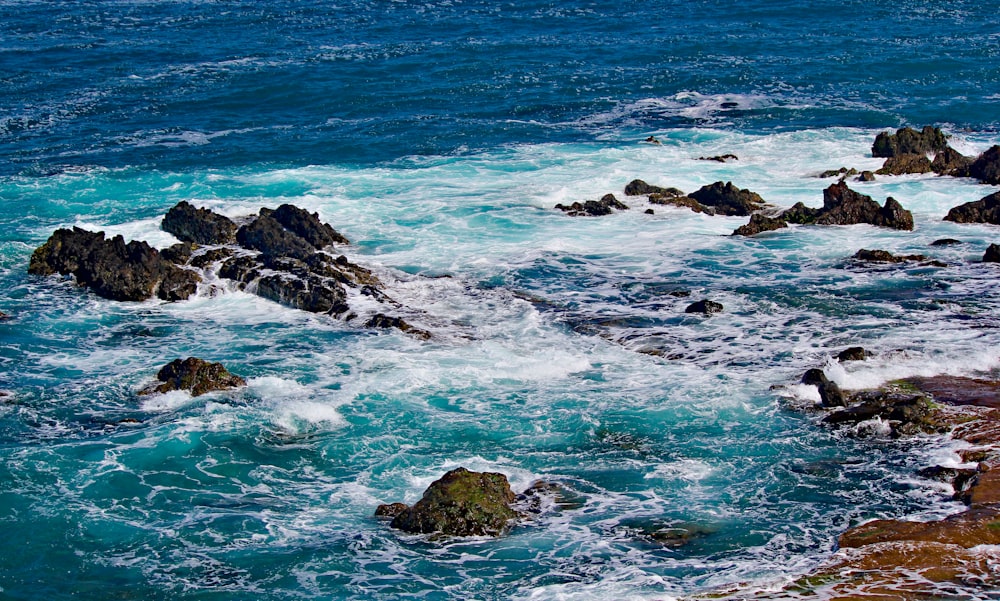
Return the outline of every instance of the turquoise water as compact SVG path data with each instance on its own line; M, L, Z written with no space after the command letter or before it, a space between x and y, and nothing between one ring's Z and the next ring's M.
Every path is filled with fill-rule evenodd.
M996 271L979 261L996 227L942 222L947 209L997 190L965 179L906 176L850 185L882 202L890 194L915 214L913 233L868 227L796 227L751 239L728 236L745 218L704 216L623 196L632 178L688 190L729 180L779 206L822 204L823 169L879 167L869 145L884 127L942 125L966 155L999 143L996 11L980 3L599 3L355 3L1 2L0 247L0 350L0 530L14 550L0 554L0 589L4 598L365 599L671 599L735 586L745 595L787 583L830 557L844 528L875 517L935 516L958 510L940 484L914 476L920 466L959 462L948 440L893 441L827 430L800 408L816 393L793 385L807 368L821 366L846 389L916 374L995 375L1000 366ZM58 227L77 225L165 247L176 241L158 228L163 213L182 199L236 217L289 201L319 214L354 242L345 254L378 273L411 322L435 335L429 342L284 308L224 284L183 303L114 303L60 279L27 275L30 253ZM378 503L416 500L429 483L456 466L506 473L518 491L540 478L563 485L577 503L546 512L500 539L439 541L401 534L371 517ZM191 355L220 362L250 382L245 389L201 397L137 395L164 363ZM950 267L859 268L846 260L861 247L930 255ZM602 218L571 219L551 207L614 193L633 209ZM696 533L683 547L661 546L642 532L668 526ZM877 353L869 362L839 366L829 358L855 344ZM722 302L726 311L708 318L684 314L685 305L702 297ZM726 153L740 158L725 164L696 160ZM953 247L929 247L945 236L964 241ZM958 598L990 598L970 585Z

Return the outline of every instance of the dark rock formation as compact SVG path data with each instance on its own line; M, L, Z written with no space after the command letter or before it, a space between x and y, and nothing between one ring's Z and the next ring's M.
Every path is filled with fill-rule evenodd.
M874 173L882 175L891 175L920 174L932 172L932 164L930 159L924 154L898 154L887 159L881 168Z
M929 246L949 246L963 243L959 240L950 238L942 238L944 239L939 239L932 242Z
M970 174L970 168L973 162L973 158L965 156L960 153L949 146L936 154L931 164L931 170L940 175L944 175L956 177L968 177Z
M94 233L75 227L71 230L61 229L54 232L47 242L35 250L29 263L29 273L37 275L72 274L80 285L88 286L102 297L122 301L142 301L155 295L164 300L184 300L195 292L201 277L191 271L182 269L162 257L158 251L142 241L133 241L126 244L120 235L109 240L105 239L103 232Z
M179 265L183 265L188 262L194 250L194 245L190 242L180 242L160 251L162 258L172 263Z
M252 222L239 228L236 234L236 239L239 244L246 248L259 251L266 256L277 257L288 257L303 260L315 253L315 247L301 237L287 229L279 222L265 209L259 217Z
M378 518L392 519L410 509L410 507L404 503L398 502L394 503L378 505L374 515Z
M866 170L861 172L859 176L854 181L863 182L870 182L876 180L875 174L871 171Z
M759 213L753 213L748 224L741 226L734 231L732 235L747 236L751 236L768 231L772 231L783 228L787 228L787 222L781 218L771 218Z
M930 126L926 126L919 132L909 127L900 128L894 135L884 131L876 136L872 149L872 157L890 158L904 154L924 154L933 153L944 150L947 146L947 139L940 129Z
M13 318L10 314L6 313L7 312L0 311L0 321L9 320Z
M814 368L807 371L800 380L804 384L816 386L820 395L822 407L842 407L847 405L846 396L836 383L828 379L822 369Z
M316 249L321 249L333 244L349 244L349 240L338 232L328 224L321 222L317 213L312 213L289 204L283 204L270 214L277 222L293 233L304 239Z
M687 306L684 313L699 313L708 315L721 312L725 309L722 304L707 299L698 301Z
M1000 145L994 145L975 160L969 167L969 175L980 180L981 182L992 185L1000 185Z
M607 194L598 201L585 201L584 203L576 202L569 206L561 204L557 204L555 208L563 211L572 216L600 216L612 214L615 209L620 210L627 210L630 208L616 199L613 194Z
M852 258L859 261L885 263L901 263L911 261L926 261L927 257L923 255L896 255L884 250L876 250L860 249Z
M454 536L499 536L505 533L519 514L510 506L516 499L504 474L472 472L464 468L458 468L446 473L441 479L432 483L424 493L420 501L405 510L397 506L382 506L376 511L385 514L396 512L390 526L412 533L439 534Z
M933 410L933 405L928 395L891 386L876 390L863 391L850 396L850 406L827 415L822 421L833 425L854 424L878 418L889 425L893 437L916 434L922 432L930 433L943 431L945 427Z
M661 194L651 194L648 198L650 203L659 205L683 207L688 208L697 213L704 213L710 215L715 215L715 210L709 207L703 205L693 198L686 196L672 196Z
M894 199L889 197L882 208L870 197L853 191L843 182L837 182L824 190L824 204L822 209L811 209L798 203L780 216L791 223L813 223L823 225L847 225L865 223L878 226L904 230L913 230L913 216Z
M958 206L951 209L944 218L944 220L959 223L987 223L1000 225L1000 192L996 192L985 197L977 201L972 201Z
M727 153L722 155L707 157L699 157L698 161L699 160L719 162L726 162L730 160L738 160L738 157L736 155Z
M212 391L232 389L246 384L245 380L228 372L221 363L210 363L198 358L190 357L184 360L176 359L159 370L156 378L161 382L143 390L140 394L164 393L176 390L187 390L195 397Z
M731 216L747 216L765 207L765 201L757 194L745 189L739 189L730 182L716 182L703 187L688 195L703 205L713 208L717 214Z
M992 242L986 250L982 260L984 262L996 262L1000 263L1000 245Z
M635 179L625 186L624 193L628 196L638 196L654 194L664 194L670 196L683 196L683 192L675 188L664 188L659 186L651 185L640 179Z
M167 212L161 223L161 229L172 234L182 241L206 245L233 243L236 225L228 218L203 208L197 208L185 201L181 201Z

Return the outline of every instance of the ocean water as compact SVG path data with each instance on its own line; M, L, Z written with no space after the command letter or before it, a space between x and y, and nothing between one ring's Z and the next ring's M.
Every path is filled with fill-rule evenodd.
M914 213L914 232L866 227L795 227L748 239L728 235L747 218L712 217L623 196L624 185L635 178L688 191L729 180L779 206L821 206L827 168L877 169L869 149L877 132L906 125L943 127L955 148L971 156L1000 142L1000 16L986 2L603 2L383 2L87 1L68 3L2 0L0 6L0 308L12 318L0 322L0 533L0 597L7 599L679 599L728 591L733 599L779 589L832 557L844 529L875 517L936 517L960 510L942 484L915 476L921 466L959 463L956 442L935 438L904 440L826 429L804 407L818 397L796 381L817 365L845 388L856 389L911 375L997 375L1000 370L1000 272L979 260L1000 229L942 222L947 209L998 190L969 180L914 174L849 185L881 202L891 195ZM57 228L75 225L165 247L177 241L158 228L163 214L182 199L233 217L289 202L315 212L352 240L348 258L375 270L413 323L434 333L430 342L288 309L224 285L183 302L119 303L102 299L66 279L28 276L30 254ZM379 503L417 500L430 482L457 466L505 473L517 491L540 479L561 485L573 503L549 509L501 539L436 540L399 533L371 516ZM188 355L221 362L250 382L245 389L193 398L184 393L139 397L162 364ZM847 260L861 248L925 254L949 265L860 267ZM599 218L571 218L552 208L613 192L632 209ZM726 307L711 317L685 315L686 304L706 297ZM831 357L856 344L876 354L864 363L838 364ZM690 532L684 545L661 545L647 534L665 528ZM957 600L996 598L973 584L941 593ZM728 152L740 158L725 164L697 159ZM930 247L946 236L962 244Z

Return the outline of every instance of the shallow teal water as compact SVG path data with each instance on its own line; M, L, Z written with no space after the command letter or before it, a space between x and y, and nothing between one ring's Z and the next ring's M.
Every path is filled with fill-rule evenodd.
M890 194L915 214L913 233L867 227L796 227L751 239L728 236L745 218L709 217L623 197L631 178L692 191L713 181L731 181L780 206L822 204L823 169L878 167L869 147L879 130L904 124L944 126L958 149L971 155L998 143L996 11L979 3L840 3L828 6L794 3L347 3L79 3L1 2L0 309L13 317L0 325L0 529L19 551L0 554L0 589L4 598L289 599L665 599L739 585L745 593L786 583L830 557L844 528L875 517L930 516L957 510L940 484L915 477L918 467L959 461L947 440L894 441L827 430L806 410L811 391L792 386L806 369L821 366L845 388L861 388L911 374L995 375L1000 365L996 272L979 261L996 229L942 222L947 209L997 190L968 180L915 175L850 185L882 202ZM435 334L430 342L286 309L222 284L181 303L114 303L62 279L28 276L30 253L58 227L77 225L165 247L176 241L158 228L163 213L182 199L236 217L289 201L319 214L353 241L345 254L378 273L411 321ZM459 466L506 473L518 491L540 478L563 485L576 503L549 510L500 539L441 541L403 535L371 517L378 503L417 500L430 481ZM250 382L246 389L200 397L136 394L171 359L193 355L220 362ZM847 261L860 247L929 255L950 267L859 268ZM551 207L612 192L633 209L598 219L570 219ZM695 533L683 547L662 546L643 533L668 526ZM829 358L855 344L876 353L864 364L838 365ZM700 297L722 302L726 311L706 319L683 312ZM723 164L696 159L726 153L740 160ZM944 236L963 240L958 246L929 247ZM958 598L989 598L972 586Z

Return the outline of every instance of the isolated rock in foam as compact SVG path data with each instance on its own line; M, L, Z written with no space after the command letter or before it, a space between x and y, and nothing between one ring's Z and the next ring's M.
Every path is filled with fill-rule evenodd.
M154 384L143 390L141 394L165 393L177 390L187 390L195 397L212 391L232 389L246 384L245 380L228 372L221 363L211 363L195 357L190 357L184 360L176 359L159 370L157 377L159 384Z

